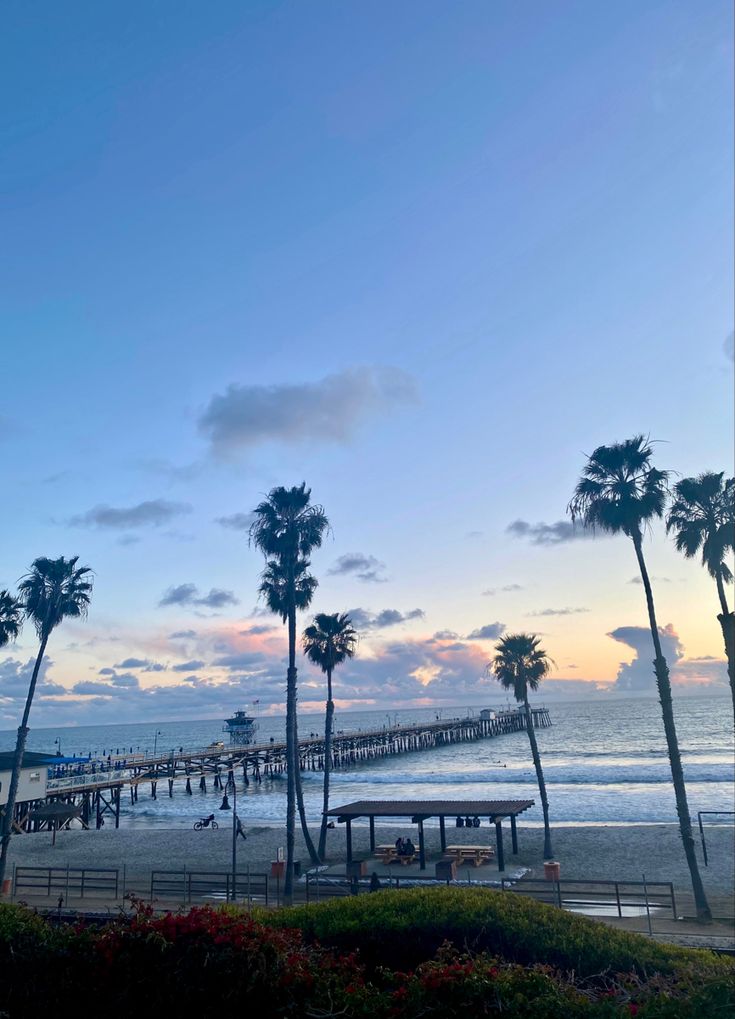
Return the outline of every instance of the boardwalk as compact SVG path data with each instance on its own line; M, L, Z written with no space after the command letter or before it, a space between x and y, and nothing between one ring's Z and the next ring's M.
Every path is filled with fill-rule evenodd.
M17 830L42 830L47 823L30 815L44 803L59 801L70 804L86 826L102 827L106 818L119 826L121 796L128 795L133 805L143 793L155 799L162 794L172 797L176 788L191 796L195 788L224 790L234 781L237 769L241 770L244 785L282 774L286 768L286 743L270 741L251 745L219 745L152 756L130 755L76 766L74 773L48 779L47 800L19 805L14 824ZM480 716L437 720L430 722L361 731L335 732L332 744L332 767L336 769L351 767L370 760L504 735L525 730L525 715L520 709L494 712L482 712ZM310 735L299 740L300 770L321 771L324 766L324 735ZM546 708L533 708L532 715L535 728L543 728L552 725Z

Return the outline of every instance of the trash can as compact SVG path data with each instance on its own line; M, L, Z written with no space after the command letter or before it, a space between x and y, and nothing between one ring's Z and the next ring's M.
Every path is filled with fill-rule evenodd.
M271 878L283 878L285 874L286 865L285 861L271 861Z
M11 886L12 884L11 879L4 879L2 883L2 896L10 896L11 892Z
M346 876L351 879L358 879L367 876L367 861L363 860L354 860L346 863Z
M555 861L544 861L544 875L546 880L553 881L560 881L560 864Z
M451 881L456 878L457 864L456 860L452 859L444 859L437 862L435 868L435 876L437 880Z

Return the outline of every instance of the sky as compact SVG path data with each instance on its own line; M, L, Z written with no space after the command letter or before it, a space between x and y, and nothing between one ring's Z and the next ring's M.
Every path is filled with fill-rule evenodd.
M595 696L653 692L652 644L632 546L624 538L590 538L571 529L565 510L587 452L641 432L655 439L656 465L686 476L733 465L732 14L730 2L513 0L335 2L93 3L5 5L0 36L0 219L2 534L0 586L12 589L36 556L77 555L96 572L90 616L54 632L32 716L38 725L215 716L259 699L263 712L284 710L284 627L256 601L261 560L246 538L250 512L272 486L307 482L333 528L312 566L319 581L313 611L350 611L361 635L358 656L335 677L340 707L486 704L499 694L484 670L502 633L536 631L556 663L546 695ZM679 693L721 688L726 679L715 586L697 561L683 560L657 525L645 543L667 655ZM0 725L17 725L37 645L31 627L0 655ZM300 659L300 705L307 710L323 704L323 678Z

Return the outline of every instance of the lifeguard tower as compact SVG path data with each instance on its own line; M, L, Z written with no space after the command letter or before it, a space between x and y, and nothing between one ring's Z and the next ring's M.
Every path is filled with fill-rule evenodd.
M230 744L240 746L253 744L258 727L256 719L248 714L246 710L237 710L233 716L225 720L223 731L229 733L230 740Z

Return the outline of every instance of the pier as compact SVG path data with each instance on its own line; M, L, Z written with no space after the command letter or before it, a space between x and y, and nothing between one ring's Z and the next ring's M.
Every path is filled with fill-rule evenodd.
M73 773L48 779L45 799L17 805L14 827L16 831L41 831L77 819L86 827L100 828L108 822L119 828L122 796L128 796L133 806L141 795L156 799L161 795L173 797L175 787L186 796L210 788L225 793L234 784L237 771L241 771L243 785L284 774L286 770L286 743L271 741L245 745L213 744L204 748L154 755L131 754L90 761L75 767ZM477 716L436 720L430 722L389 726L370 730L336 731L332 738L332 769L348 768L367 761L526 731L526 717L522 709L483 711ZM324 769L325 751L323 734L311 734L299 740L299 762L301 771L320 771ZM534 728L546 728L552 724L548 708L532 708ZM53 803L66 805L65 819L53 819L54 811L43 810Z

